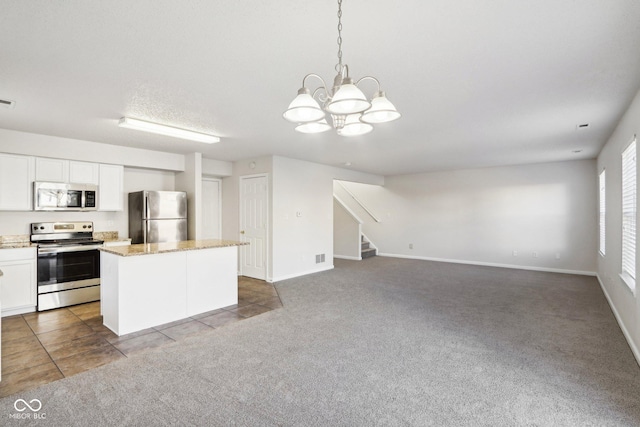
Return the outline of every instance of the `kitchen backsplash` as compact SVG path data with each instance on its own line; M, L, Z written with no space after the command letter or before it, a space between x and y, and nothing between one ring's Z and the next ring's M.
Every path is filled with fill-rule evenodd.
M28 235L0 235L0 245L10 244L15 243L29 242L30 240L30 236Z
M110 240L117 240L119 239L119 235L118 231L104 231L102 232L94 232L93 235L94 239L101 240L109 241Z

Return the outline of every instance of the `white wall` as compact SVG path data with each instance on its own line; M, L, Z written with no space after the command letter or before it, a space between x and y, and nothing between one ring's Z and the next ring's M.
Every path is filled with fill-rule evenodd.
M273 281L324 270L333 268L333 210L332 181L331 176L327 176L327 166L280 157L273 157L273 203L272 207L273 217ZM324 254L326 261L316 264L316 255Z
M383 221L375 223L367 215L353 208L364 222L363 231L377 246L380 254L415 258L447 260L483 264L523 267L537 269L592 273L596 270L596 169L594 160L577 161L440 172L388 177L384 187L346 183L347 187Z
M384 178L380 176L356 172L349 170L281 157L273 157L273 203L272 207L273 239L273 280L275 281L333 268L333 179L349 179L365 183L384 184ZM320 254L325 254L325 262L317 264L315 257ZM302 216L296 216L299 211Z
M202 175L212 177L224 177L231 176L233 172L233 163L230 162L203 158L202 161Z
M18 154L102 163L115 164L134 167L149 168L161 170L178 171L184 170L184 156L179 154L125 147L74 139L57 137L16 131L4 129L0 129L0 152Z
M361 222L353 216L343 204L334 199L333 208L333 242L334 258L354 259L361 260Z
M269 207L270 227L268 248L267 275L268 280L276 281L326 269L332 267L333 245L333 219L333 179L342 179L381 185L384 181L384 177L277 156L249 159L234 163L232 177L223 178L223 239L239 240L239 180L241 176L265 173L269 175ZM325 253L325 263L315 264L315 255ZM302 216L297 217L295 212L301 212Z
M185 156L185 171L176 173L175 183L177 191L185 191L187 195L188 239L195 240L201 238L202 222L201 202L202 192L202 158L201 153L192 153Z
M597 171L606 170L606 223L605 256L597 255L597 273L603 289L638 362L640 363L640 304L637 288L634 294L619 276L621 269L622 224L621 195L622 190L621 181L622 170L621 165L621 154L633 137L640 134L640 91L635 98L600 154L597 161ZM638 261L640 251L636 250L636 272L640 271Z

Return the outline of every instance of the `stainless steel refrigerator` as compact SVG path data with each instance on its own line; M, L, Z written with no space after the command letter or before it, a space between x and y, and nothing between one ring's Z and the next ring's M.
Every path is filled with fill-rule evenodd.
M129 235L132 240L132 244L141 243L157 243L187 240L187 199L186 192L160 191L139 191L128 194L129 210Z

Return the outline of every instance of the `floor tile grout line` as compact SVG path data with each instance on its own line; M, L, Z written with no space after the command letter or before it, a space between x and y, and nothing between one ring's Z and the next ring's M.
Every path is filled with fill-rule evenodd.
M66 377L53 358L49 352L40 339L38 335L24 317L24 315L20 315L24 318L23 319L37 340L42 349L46 352L47 356L57 369L63 377L63 378Z
M57 330L64 329L67 325L62 326L59 328L44 332L38 333L31 327L31 325L25 317L25 314L24 314L22 314L23 319L27 324L27 325L33 332L36 336L40 334L57 331ZM63 308L61 309L69 313L70 313L77 318L80 322L84 323L84 321L78 316L70 310L67 308ZM42 312L35 311L37 312L27 313L26 314L34 314L37 315Z
M268 286L275 291L277 295L263 295L261 290L253 291L255 290L247 289L250 294L261 296L267 299L277 297L281 305L281 307L274 308L253 302L247 302L247 304L243 306L236 304L234 308L221 308L219 313L215 313L211 315L220 314L226 312L230 312L239 316L239 321L253 317L264 313L260 313L250 316L244 316L237 313L237 310L250 305L255 305L267 309L267 311L277 310L278 308L282 308L283 305L278 292L274 285L272 283ZM129 358L131 355L138 354L138 351L133 352L128 355L123 352L113 343L103 336L100 331L97 331L82 318L78 314L67 308L63 308L69 312L83 324L91 330L91 333L83 336L75 338L65 342L71 342L89 336L94 336L107 342L111 348L115 349L120 354L125 357ZM28 336L34 336L41 348L46 352L48 357L60 374L62 378L67 378L68 376L64 374L50 353L40 339L39 335L27 320L23 314L18 315L27 326L29 331ZM173 342L177 342L181 339L175 339L159 330L153 328L149 328L149 331L140 335L125 339L119 342L125 342L149 334L154 331L159 332L164 336ZM201 319L197 319L189 317L190 321L195 321L205 326L210 329L195 332L195 333L187 335L191 336L217 329L226 325L226 323L216 327L202 322ZM50 331L42 332L42 334L59 330L64 328L66 326L60 326L62 327ZM23 390L19 390L13 394L17 393L21 391L26 391L33 388L33 387ZM31 369L39 365L35 365L24 369L24 370ZM88 350L77 354L84 354L93 350ZM170 342L163 343L159 347L170 344ZM110 361L105 364L111 364L114 361ZM96 316L86 319L87 320L94 318ZM34 313L37 317L38 312ZM239 282L240 289L242 286ZM0 387L5 384L0 384ZM92 367L87 370L93 369ZM27 313L30 315L33 313ZM67 358L62 358L62 360ZM2 397L7 397L3 395Z

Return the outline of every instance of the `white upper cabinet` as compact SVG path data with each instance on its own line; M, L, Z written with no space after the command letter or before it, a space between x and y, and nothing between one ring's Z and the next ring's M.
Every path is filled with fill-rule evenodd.
M62 159L40 158L35 158L36 168L36 181L69 183L98 184L99 180L99 165L95 163L72 161Z
M36 174L36 181L53 182L58 182L65 183L69 181L69 161L60 159L42 158L39 157L35 158Z
M99 164L86 162L70 161L69 164L69 182L72 183L95 184L95 185L99 184Z
M120 165L99 164L99 182L98 195L99 199L98 210L103 211L123 211L123 182L124 168Z
M32 183L35 176L35 166L33 157L7 154L0 154L0 210L4 210L27 211L32 209L32 195L33 187Z

